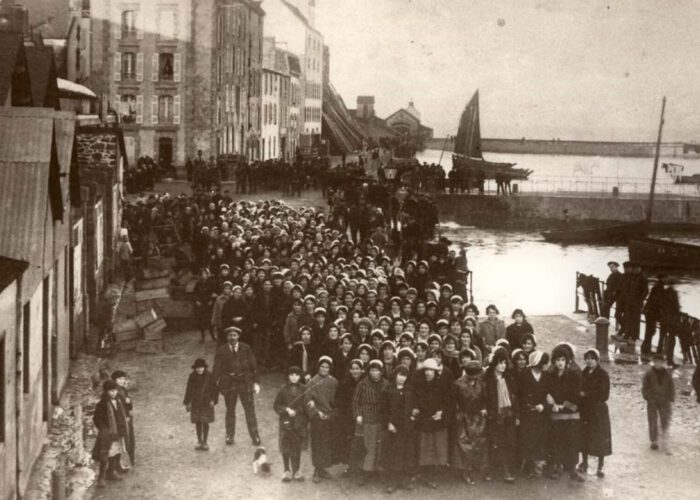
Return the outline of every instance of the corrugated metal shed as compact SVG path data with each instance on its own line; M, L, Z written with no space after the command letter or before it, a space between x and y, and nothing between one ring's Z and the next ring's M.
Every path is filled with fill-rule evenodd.
M49 199L47 190L49 173L49 167L48 162L13 162L0 160L0 255L22 260L35 261L32 257L38 255L41 248L45 222L49 215Z
M57 188L49 185L51 170L58 168L56 157L52 168L52 153L56 156L55 135L55 116L63 114L49 109L33 108L0 108L0 255L16 259L32 262L43 245L43 232L50 217L49 194ZM51 177L56 178L55 172Z

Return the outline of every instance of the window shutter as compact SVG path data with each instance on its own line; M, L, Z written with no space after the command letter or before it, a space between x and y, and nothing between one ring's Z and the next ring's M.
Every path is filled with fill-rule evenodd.
M122 58L122 54L119 52L115 52L114 57L114 79L115 81L119 81L121 80Z
M121 12L117 11L116 12L113 18L112 25L112 29L114 38L118 40L119 39L121 38Z
M143 122L143 95L138 94L136 98L136 123L138 124L142 124Z
M140 53L137 53L136 64L136 81L140 82L143 81L144 59L144 55L142 52L138 52Z
M121 101L121 97L118 93L117 95L116 93L114 101L114 106L113 104L112 109L116 112L119 117L121 117L122 113Z
M152 55L151 81L153 82L157 82L159 77L159 55L160 54L156 53Z
M151 98L151 123L155 125L156 124L158 124L159 111L159 107L158 96L154 94Z
M179 125L181 121L181 99L179 94L174 96L173 101L173 122L175 125Z
M179 53L175 53L174 56L173 75L175 83L176 82L180 82L181 80L181 54Z
M136 33L136 37L140 40L144 38L144 16L142 12L136 11L134 15L136 16L135 23Z

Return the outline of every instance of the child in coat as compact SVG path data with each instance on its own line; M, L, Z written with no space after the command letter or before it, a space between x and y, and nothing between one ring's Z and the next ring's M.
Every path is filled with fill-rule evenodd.
M207 442L209 431L209 424L215 421L214 407L218 401L218 390L213 375L208 371L206 361L201 358L197 358L192 366L192 372L188 378L185 395L183 403L191 416L191 423L195 424L198 442L194 450L208 451L209 449Z
M283 482L287 483L293 481L303 481L304 477L300 472L300 459L302 450L306 449L308 440L307 428L308 422L304 407L304 391L305 387L301 381L302 371L298 366L292 366L287 371L287 383L279 391L272 406L279 417L279 448L283 457L284 469Z

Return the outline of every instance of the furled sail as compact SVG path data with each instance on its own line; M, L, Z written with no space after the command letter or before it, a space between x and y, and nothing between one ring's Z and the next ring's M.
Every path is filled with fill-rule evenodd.
M477 90L466 106L462 114L455 142L455 153L471 158L483 159L481 144L481 139L479 115L479 91Z

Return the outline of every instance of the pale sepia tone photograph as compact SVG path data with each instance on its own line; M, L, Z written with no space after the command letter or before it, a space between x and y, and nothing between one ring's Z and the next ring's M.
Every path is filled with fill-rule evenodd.
M0 0L0 500L381 499L543 498L618 499L696 498L700 455L700 41L697 0Z

